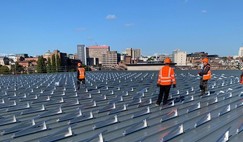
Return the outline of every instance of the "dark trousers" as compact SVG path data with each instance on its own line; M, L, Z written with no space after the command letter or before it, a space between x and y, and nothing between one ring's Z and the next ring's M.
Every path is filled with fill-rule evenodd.
M85 79L78 79L77 82L77 87L78 91L80 88L80 84L85 84Z
M171 86L172 85L166 85L164 86L160 85L160 92L158 96L158 99L156 103L159 104L162 102L162 97L163 99L163 104L164 106L167 102L170 90Z
M208 80L206 80L200 79L200 85L201 95L204 95L206 93L204 92L208 90Z

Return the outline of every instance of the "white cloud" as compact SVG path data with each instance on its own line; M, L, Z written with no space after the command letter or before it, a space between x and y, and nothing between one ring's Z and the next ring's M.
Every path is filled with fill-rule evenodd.
M112 14L110 14L106 16L106 19L109 20L115 20L117 18L116 15Z
M132 23L128 23L124 25L126 26L124 27L130 27L135 25Z
M202 10L201 13L207 13L207 10Z

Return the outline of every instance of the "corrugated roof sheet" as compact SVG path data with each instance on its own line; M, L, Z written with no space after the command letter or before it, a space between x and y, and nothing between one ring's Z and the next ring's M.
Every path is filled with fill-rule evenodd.
M0 76L0 141L41 141L45 142L50 141L91 142L104 141L115 142L140 141L144 142L167 141L183 142L194 141L241 141L243 137L243 87L239 83L240 71L214 71L213 79L209 81L209 91L206 96L201 97L199 87L199 78L196 71L176 71L177 77L177 88L171 88L169 104L165 106L154 106L160 89L156 87L157 75L158 72L149 71L131 72L87 72L86 86L82 86L80 90L76 90L76 73L43 74L11 76Z

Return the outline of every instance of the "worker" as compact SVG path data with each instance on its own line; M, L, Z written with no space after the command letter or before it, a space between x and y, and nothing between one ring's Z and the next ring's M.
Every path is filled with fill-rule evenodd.
M165 65L161 67L160 71L159 72L157 84L158 87L160 87L160 90L156 104L156 106L159 106L161 104L162 100L163 97L163 105L166 105L167 103L168 98L171 86L173 83L173 88L177 87L176 86L176 81L175 76L174 69L170 67L171 59L169 58L165 58L164 61Z
M243 68L241 69L242 71L240 78L240 84L243 84Z
M208 80L212 79L211 78L211 74L210 65L208 62L208 58L204 58L202 61L203 65L202 69L199 73L200 77L201 75L200 82L200 86L201 94L199 95L203 96L204 95L207 90L208 92Z
M85 84L85 68L82 67L82 62L80 62L78 63L77 72L77 90L81 89L80 88L80 83Z

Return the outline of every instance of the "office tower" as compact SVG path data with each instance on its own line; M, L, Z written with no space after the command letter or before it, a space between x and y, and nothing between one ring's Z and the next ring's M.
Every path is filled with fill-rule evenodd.
M78 59L81 60L84 65L87 65L87 55L86 57L87 53L86 55L86 49L85 45L81 44L77 45L77 51Z

